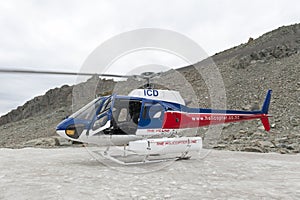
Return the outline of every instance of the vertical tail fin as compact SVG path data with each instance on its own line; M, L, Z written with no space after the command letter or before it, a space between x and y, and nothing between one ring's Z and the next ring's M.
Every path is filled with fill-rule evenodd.
M261 118L262 123L266 131L269 131L270 129L270 125L268 117L269 117L268 114L269 107L271 99L272 90L268 90L264 103L262 107L261 113L264 114Z
M272 90L268 90L264 103L261 111L263 114L268 114L269 107L271 98Z
M263 118L262 116L261 121L266 131L270 131L270 124L268 118L268 116L264 117Z

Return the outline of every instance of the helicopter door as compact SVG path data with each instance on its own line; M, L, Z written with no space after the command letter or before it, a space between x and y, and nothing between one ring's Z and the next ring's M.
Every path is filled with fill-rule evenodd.
M142 101L130 99L126 99L118 98L120 99L115 99L115 100L112 113L112 123L113 127L112 134L127 134L132 135L130 134L135 134L138 126L139 119Z
M138 122L139 128L146 129L155 129L162 128L163 119L164 115L164 108L161 104L157 103L153 103L145 102L142 107L142 111L139 123Z

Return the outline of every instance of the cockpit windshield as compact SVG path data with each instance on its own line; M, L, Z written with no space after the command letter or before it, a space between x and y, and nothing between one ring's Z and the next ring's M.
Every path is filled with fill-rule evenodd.
M95 99L86 105L76 112L71 115L70 118L74 118L88 120L93 120L91 119L95 116L98 109L101 104L104 100L104 98L102 97Z

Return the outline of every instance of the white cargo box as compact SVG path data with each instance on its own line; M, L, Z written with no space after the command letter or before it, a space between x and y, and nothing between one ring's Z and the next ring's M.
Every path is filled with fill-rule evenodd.
M168 138L148 139L129 142L129 145L128 150L140 154L163 154L176 153L180 153L188 151L200 151L202 147L202 141L201 137L183 137L179 138Z

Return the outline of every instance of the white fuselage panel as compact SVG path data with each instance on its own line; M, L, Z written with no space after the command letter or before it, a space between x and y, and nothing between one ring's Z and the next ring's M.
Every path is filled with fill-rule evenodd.
M131 91L128 96L145 98L149 99L165 101L176 103L183 105L185 105L185 101L184 100L178 91L169 90L165 90L147 89L136 89L132 91Z

